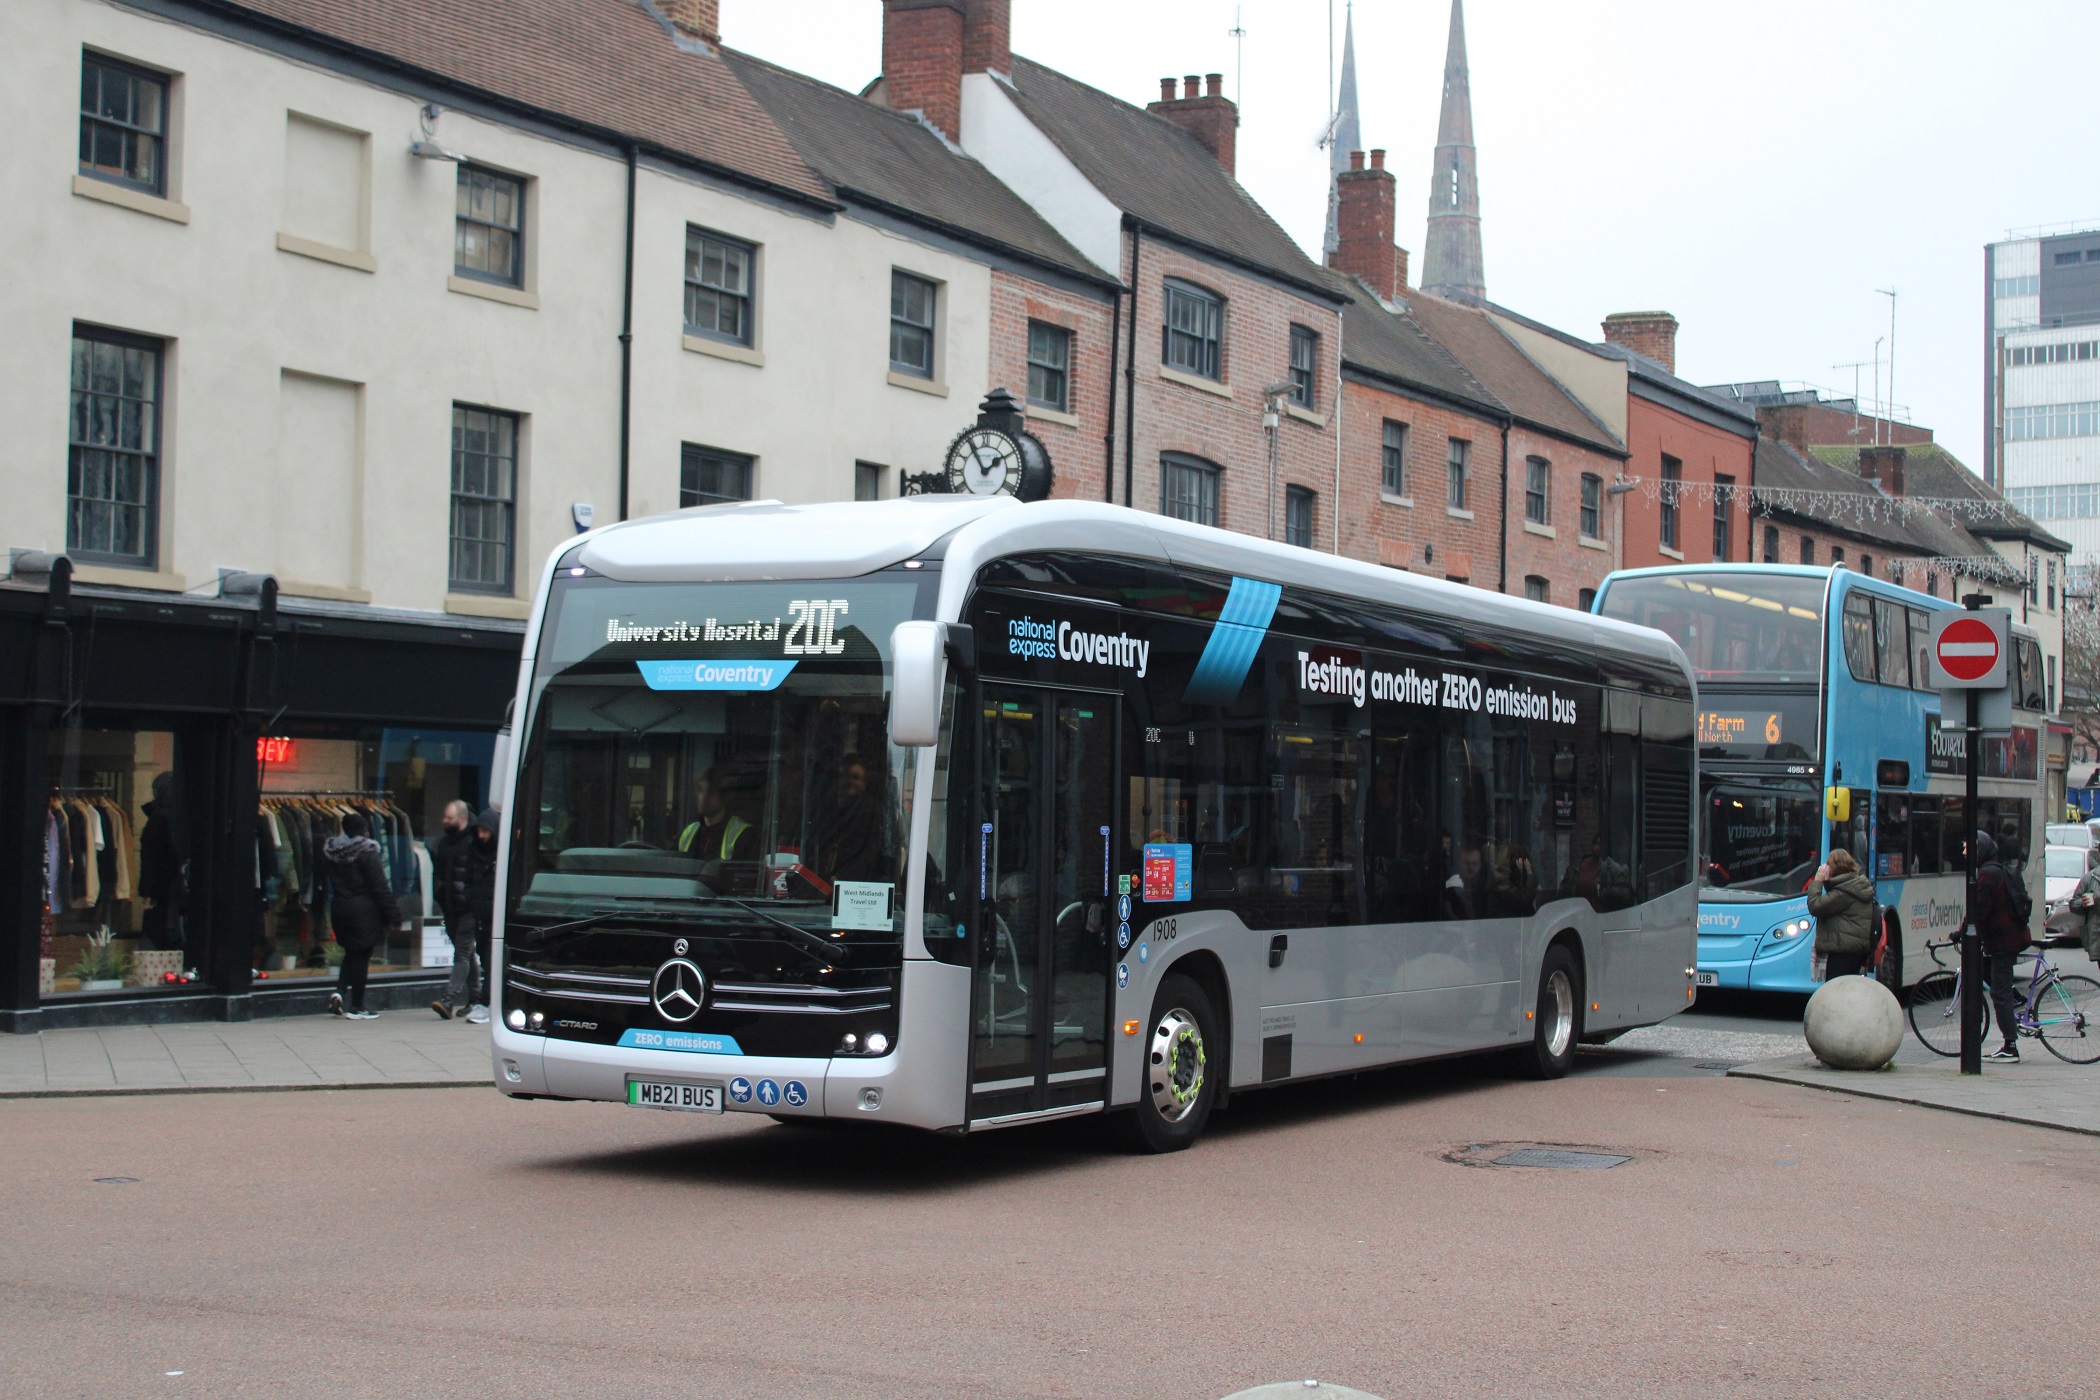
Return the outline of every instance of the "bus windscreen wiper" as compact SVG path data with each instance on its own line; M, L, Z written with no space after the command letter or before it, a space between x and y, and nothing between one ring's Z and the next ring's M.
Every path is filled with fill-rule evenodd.
M513 940L522 951L545 952L584 932L615 920L636 917L623 911L608 911L531 930L532 939L529 943Z
M827 962L843 964L850 963L851 958L847 949L816 934L782 919L740 899L726 895L717 895L719 901L731 904L753 915L776 925L790 934L808 951L813 951Z

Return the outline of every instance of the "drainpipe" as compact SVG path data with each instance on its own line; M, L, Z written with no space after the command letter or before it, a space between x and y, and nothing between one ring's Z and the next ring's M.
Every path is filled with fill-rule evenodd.
M1330 507L1333 537L1333 554L1340 556L1339 524L1341 516L1341 502L1343 443L1342 444L1344 396L1342 373L1344 354L1343 340L1345 333L1344 316L1346 308L1336 307L1337 324L1334 389L1330 414L1334 425L1335 449L1334 487Z
M1117 419L1117 408L1115 378L1119 354L1122 324L1122 290L1119 286L1115 294L1111 320L1111 353L1106 376L1107 400L1107 421L1104 439L1104 503L1113 503L1114 462Z
M638 168L638 145L629 141L627 148L626 222L622 325L619 337L621 349L620 415L618 461L618 520L629 519L631 427L633 316L635 272L636 206Z
M1746 485L1741 487L1745 518L1746 549L1745 562L1755 564L1757 555L1756 519L1753 513L1756 463L1756 453L1761 437L1761 423L1753 428L1750 443L1749 469L1745 477Z
M1139 278L1142 232L1142 225L1133 222L1130 291L1130 333L1131 347L1126 365L1125 478L1124 506L1133 506L1134 478L1134 432L1136 416L1135 387L1136 382L1137 324L1140 282Z
M1501 454L1501 520L1498 549L1498 592L1507 593L1508 540L1510 481L1509 448L1509 434L1513 420L1505 417L1500 426Z

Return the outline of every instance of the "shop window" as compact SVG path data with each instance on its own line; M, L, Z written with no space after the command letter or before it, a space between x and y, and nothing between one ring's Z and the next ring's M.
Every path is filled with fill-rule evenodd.
M452 434L452 480L449 577L451 591L508 595L513 593L519 426L519 415L486 408L454 404Z
M162 985L187 971L190 903L187 882L192 835L191 809L176 772L177 737L170 732L82 728L54 730L48 743L52 776L40 843L43 936L39 983L41 996L111 993Z

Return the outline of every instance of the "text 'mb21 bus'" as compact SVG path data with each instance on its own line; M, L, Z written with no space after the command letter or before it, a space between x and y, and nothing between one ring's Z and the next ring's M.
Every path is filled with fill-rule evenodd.
M1888 916L1890 956L1877 972L1892 988L1913 982L1933 967L1924 945L1959 931L1964 909L1966 833L1977 825L2027 853L2026 876L2039 906L2042 863L2032 856L2045 817L2040 746L2046 702L2039 642L2023 628L2014 628L2014 724L2009 738L1985 738L1977 817L1965 820L1965 736L1940 730L1940 693L1929 686L1927 615L1958 605L1837 567L1716 564L1622 571L1608 577L1594 606L1600 615L1662 629L1682 645L1697 675L1705 873L1700 892L1699 980L1709 985L1793 992L1813 991L1813 926L1802 889L1833 842L1848 846L1873 879ZM1833 787L1845 793L1833 808L1826 799Z
M543 580L522 668L501 875L495 1080L507 1094L875 1121L962 1132L1114 1109L1143 1146L1183 1146L1229 1092L1423 1058L1501 1049L1542 1076L1565 1072L1578 1042L1662 1019L1688 1004L1695 942L1693 684L1681 650L1661 633L1106 505L924 496L855 505L718 507L602 528L558 553Z

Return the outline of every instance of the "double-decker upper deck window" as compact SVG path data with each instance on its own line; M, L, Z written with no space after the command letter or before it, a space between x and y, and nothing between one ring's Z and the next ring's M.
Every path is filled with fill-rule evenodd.
M1546 458L1533 456L1526 459L1525 515L1527 522L1547 526L1550 522L1550 506L1551 464Z
M935 374L935 319L938 289L934 283L899 270L893 270L890 319L890 367L892 372L930 380Z
M166 186L164 150L166 135L168 79L90 52L82 60L79 173L162 196Z
M1067 411L1069 406L1069 367L1071 332L1065 328L1032 319L1028 324L1027 367L1029 402L1059 411Z
M157 488L162 355L157 342L81 328L72 339L69 430L67 550L81 558L152 568L156 558Z
M1381 489L1386 494L1404 498L1407 493L1406 458L1408 429L1406 424L1386 419L1382 426L1381 471Z
M1290 328L1290 350L1289 381L1291 385L1290 402L1308 409L1316 408L1316 370L1319 338L1316 333L1305 327L1293 324Z
M1212 379L1221 379L1222 303L1217 297L1192 285L1169 280L1165 285L1163 361L1170 368Z
M1600 476L1592 473L1586 473L1581 476L1580 533L1584 538L1601 539L1601 519L1602 481Z
M513 591L519 423L517 414L456 403L453 408L450 555L449 575L451 591L508 594Z
M522 288L524 278L525 201L523 180L480 167L462 164L458 171L456 204L455 273L462 277Z
M751 310L753 249L751 245L689 226L686 243L684 320L687 333L749 345L753 335Z

